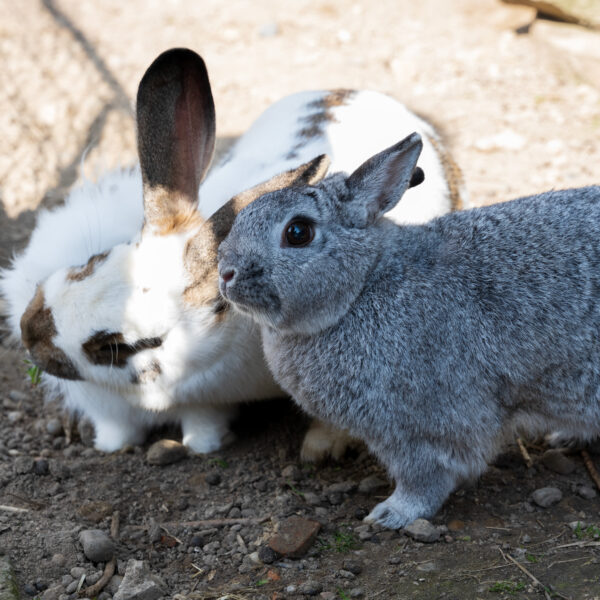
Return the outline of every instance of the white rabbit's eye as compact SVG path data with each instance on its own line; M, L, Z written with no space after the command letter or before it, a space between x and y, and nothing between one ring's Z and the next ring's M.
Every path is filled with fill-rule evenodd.
M282 245L285 247L302 247L307 245L314 239L314 228L312 223L304 219L294 219L288 223L284 230Z

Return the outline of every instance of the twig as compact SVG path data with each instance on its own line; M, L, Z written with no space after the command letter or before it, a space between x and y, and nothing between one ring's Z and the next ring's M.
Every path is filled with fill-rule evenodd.
M78 592L80 597L95 598L104 588L109 582L115 573L117 560L115 555L113 556L110 561L106 563L103 573L99 580L94 584ZM116 541L119 534L120 516L119 511L115 511L112 516L110 531L111 537Z
M533 462L531 457L525 446L525 445L521 437L516 437L516 441L527 467L529 468L533 466Z
M589 473L597 488L600 490L600 476L587 450L583 449L582 448L581 453L585 465Z
M16 513L29 512L30 509L5 505L0 505L0 510L7 512L12 512Z
M46 504L42 502L17 494L13 493L8 493L8 495L15 499L20 501L31 506L34 510L40 510L46 507Z
M557 546L553 549L560 549L570 547L589 547L600 546L600 541L577 541L579 542L575 542L558 546Z
M546 587L529 571L522 565L511 556L509 554L505 554L499 547L499 550L504 558L509 560L516 566L533 581L535 585L539 587L543 590L546 600L551 600L551 596L549 595Z

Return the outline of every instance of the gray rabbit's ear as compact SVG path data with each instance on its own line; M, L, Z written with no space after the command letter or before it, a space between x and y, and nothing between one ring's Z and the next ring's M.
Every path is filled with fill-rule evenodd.
M350 193L351 201L354 205L360 205L366 209L367 223L371 223L384 213L390 210L400 199L407 189L418 182L419 176L416 165L423 146L420 134L413 133L395 145L373 156L354 171L347 180L347 186Z
M236 213L259 197L267 193L280 190L289 187L307 185L315 185L323 179L326 175L331 162L327 155L322 154L294 169L282 173L239 194L232 199L232 203Z
M216 135L216 124L215 111L208 74L203 60L199 55L188 49L176 48L163 53L153 62L144 75L139 85L136 105L139 155L144 187L144 207L146 224L162 234L184 226L195 212L199 187L210 165L214 151Z

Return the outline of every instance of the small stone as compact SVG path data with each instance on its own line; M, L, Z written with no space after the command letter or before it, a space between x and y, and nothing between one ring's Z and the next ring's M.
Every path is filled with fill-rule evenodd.
M29 398L28 394L25 393L18 390L13 390L9 391L8 396L13 402L20 403L26 402Z
M107 585L105 591L114 596L118 590L123 580L123 575L113 575L113 576Z
M269 547L280 555L293 558L301 557L305 553L315 540L321 526L318 522L309 520L298 516L293 516L280 523L279 530L268 542Z
M212 486L216 486L220 484L222 480L221 474L216 471L212 471L208 473L207 474L205 478L206 482L207 483Z
M374 534L372 529L369 524L365 524L355 528L355 532L357 533L360 540L365 541L370 540Z
M371 494L380 489L387 487L387 483L375 475L371 475L361 480L358 487L358 491L365 494Z
M35 474L41 476L49 474L49 464L47 459L43 458L38 458L34 460L33 470Z
M340 569L337 573L339 577L350 580L355 578L356 576L351 572L344 569Z
M410 537L420 542L431 543L437 541L440 537L441 533L440 529L425 519L416 519L415 521L404 528L404 532Z
M529 543L531 542L531 538L528 534L524 534L521 538L521 541L525 544Z
M395 565L400 564L402 561L402 557L398 555L394 556L393 556L388 559L388 564Z
M11 424L17 423L22 420L24 415L22 411L11 411L7 413L7 419Z
M31 596L35 596L38 592L38 591L35 586L29 583L28 583L24 585L24 591L27 595Z
M326 591L328 592L323 592L318 596L323 600L336 600L340 597L339 596L333 592L332 592Z
M312 492L305 492L303 495L304 500L308 505L313 506L317 506L321 504L321 498L316 493Z
M98 523L109 516L113 513L113 507L110 503L103 501L91 501L85 503L79 507L78 512L80 516L95 523Z
M363 598L365 594L363 589L359 587L350 590L349 594L351 599L352 598Z
M68 594L72 594L77 590L79 583L79 581L75 580L70 583L65 589L66 593Z
M343 562L343 568L348 571L355 575L359 575L363 570L363 565L358 560L350 559L345 559Z
M14 464L14 470L17 475L25 474L29 473L33 470L34 466L34 459L30 457L24 456L20 456L15 459Z
M179 461L187 456L187 450L185 446L177 441L164 439L156 442L149 448L146 457L147 462L152 465L168 465Z
M551 487L544 487L546 488L541 488L534 491L531 496L532 500L539 506L543 508L547 508L557 503L561 500L563 496L561 491L557 488Z
M269 22L271 23L266 23L259 27L258 32L260 36L265 38L277 36L279 33L279 25L275 22Z
M433 561L427 561L429 562L422 563L418 565L417 565L416 569L419 571L426 572L432 572L437 570L438 568L435 562Z
M566 475L572 473L575 468L575 463L563 454L560 450L554 449L549 449L542 456L541 460L545 467L557 473Z
M284 479L294 481L298 481L301 477L301 473L297 466L293 465L288 465L282 470L281 474Z
M573 531L584 529L586 526L587 528L587 523L584 521L573 521L568 524L569 528Z
M66 558L64 554L60 553L56 553L52 555L51 559L51 563L56 566L61 567L63 567L66 563Z
M123 579L117 591L113 596L113 600L157 600L165 594L165 585L158 577L150 572L148 564L144 561L130 559L127 563L127 565Z
M94 562L105 562L111 559L114 554L114 543L103 530L93 529L91 530L82 530L79 535L79 540L82 545L85 556L90 560Z
M61 421L57 418L52 418L47 422L46 427L46 431L51 435L55 437L63 434L63 427Z
M330 492L327 497L330 504L334 506L337 506L342 504L344 500L344 496L343 493L339 492Z
M276 552L269 546L260 546L258 550L258 556L261 561L265 564L272 564L280 555Z
M338 482L331 485L327 487L326 492L331 494L332 493L350 493L356 490L358 486L354 481L345 481L343 482Z
M58 600L60 596L64 593L65 589L59 585L58 586L54 586L45 590L41 596L42 600Z
M465 522L461 520L455 519L451 520L448 524L448 530L451 531L455 532L463 530L465 527Z
M82 575L86 574L86 569L82 567L74 567L70 570L70 574L74 579L78 580L80 579Z
M596 497L597 495L596 491L592 488L587 486L579 486L576 491L579 496L585 499L592 499Z
M190 546L193 547L201 547L206 543L204 538L201 536L196 534L191 538L190 542Z
M293 585L290 585L286 586L285 591L287 593L291 594L295 593L297 589L295 585L291 584Z
M310 596L315 596L322 592L323 588L322 584L318 582L314 581L308 581L298 586L298 592L305 595Z

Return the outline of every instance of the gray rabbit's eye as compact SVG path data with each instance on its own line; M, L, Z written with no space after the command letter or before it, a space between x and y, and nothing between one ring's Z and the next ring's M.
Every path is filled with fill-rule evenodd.
M302 247L307 245L314 239L314 228L312 223L305 219L294 219L288 223L284 230L282 245L285 247Z

